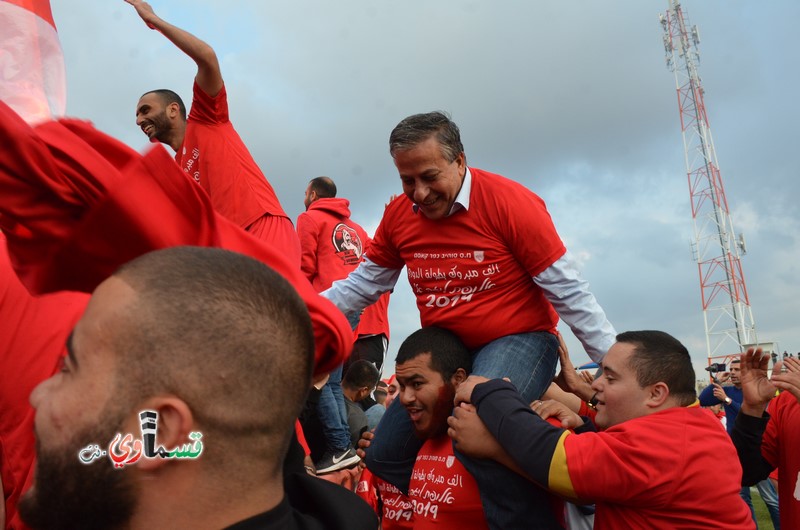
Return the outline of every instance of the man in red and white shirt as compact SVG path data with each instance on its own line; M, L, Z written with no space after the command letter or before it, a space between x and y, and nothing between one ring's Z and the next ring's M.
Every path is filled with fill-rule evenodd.
M558 342L554 331L559 317L569 325L592 359L598 362L614 342L615 332L563 245L541 198L517 182L467 165L458 127L441 111L407 117L397 125L390 135L390 149L405 192L388 205L363 263L347 278L323 293L348 315L358 312L394 286L404 266L418 305L422 326L440 326L456 333L473 353L473 373L487 377L509 377L529 402L539 398L555 375ZM515 477L498 478L502 470L471 470L481 486L487 516L493 528L523 527L543 512L529 502L536 492L522 493L523 486L512 485ZM367 462L388 459L396 449L391 441L408 439L410 428L401 408L389 408L366 456ZM404 489L401 477L408 474L402 468L382 476ZM528 509L504 510L511 495Z
M731 530L755 529L746 504L739 495L741 471L733 448L713 414L699 407L694 386L695 376L689 352L678 340L664 332L647 330L621 333L602 363L603 374L592 383L598 401L595 422L602 432L592 432L593 426L563 406L560 425L574 428L574 433L542 419L538 402L533 411L509 382L470 376L457 390L456 407L448 432L459 450L478 458L495 458L567 500L596 504L595 530L638 529L684 529L711 528ZM716 465L730 473L731 480L722 480L708 469Z
M192 105L187 121L185 105L178 94L170 90L160 89L145 93L138 102L136 112L136 123L151 141L165 143L176 152L175 159L184 172L207 192L216 211L250 233L282 250L292 262L299 263L300 247L291 221L283 209L274 191L229 120L227 95L216 54L211 46L189 33L165 21L156 15L149 4L140 0L127 0L150 28L158 30L196 63L198 68L194 83Z
M408 495L412 504L415 530L434 528L467 529L488 529L477 485L474 479L454 455L452 442L447 435L447 420L452 409L456 388L467 376L471 366L470 352L453 333L441 328L430 327L420 329L409 336L400 347L397 355L395 373L400 388L398 398L409 414L415 434L423 443L416 457L409 485Z

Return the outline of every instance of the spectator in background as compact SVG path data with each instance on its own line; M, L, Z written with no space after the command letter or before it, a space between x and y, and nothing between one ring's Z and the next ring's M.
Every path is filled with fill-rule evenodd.
M368 422L368 428L370 431L375 429L386 410L385 403L387 397L388 385L383 381L379 380L373 393L375 400L375 404L365 410Z
M388 409L396 397L398 393L398 386L396 380L396 376L397 375L393 374L388 378L384 380L387 384L387 396L384 405Z
M368 430L368 419L365 412L358 403L371 393L379 379L380 375L377 369L371 362L364 360L358 360L351 364L342 381L342 386L347 412L347 417L351 442L355 448L364 431Z
M731 434L743 468L743 484L749 486L764 481L774 469L779 471L778 475L781 523L785 529L800 529L800 427L800 360L792 357L786 357L774 367L771 380L766 376L770 358L759 349L750 348L741 358L741 385L743 393L743 401ZM775 394L779 389L780 393L776 399Z
M330 287L333 282L345 277L357 267L370 243L370 238L362 227L350 219L349 200L338 197L336 185L330 177L321 176L311 180L305 190L304 203L306 211L297 218L297 230L302 248L301 269L317 291L322 291ZM341 385L344 366L339 366L331 372L330 378L321 391L318 402L318 416L322 426L328 448L325 454L316 462L317 474L327 473L351 466L359 461L348 434L348 416ZM355 332L353 351L345 364L353 360L363 359L373 362L380 372L388 343L389 330L387 313L389 293L364 310Z

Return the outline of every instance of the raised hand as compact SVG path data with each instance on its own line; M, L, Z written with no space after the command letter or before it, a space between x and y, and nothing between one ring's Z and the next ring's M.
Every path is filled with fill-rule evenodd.
M141 0L125 0L125 2L131 5L136 9L137 13L147 25L151 29L157 29L157 23L161 20L154 12L152 8L148 3Z
M561 334L559 332L558 337L559 342L558 353L560 361L561 370L554 382L564 391L575 394L585 401L589 401L594 393L591 387L591 382L588 382L578 373L570 359L568 349Z
M743 395L743 401L741 411L749 415L761 417L769 401L775 396L776 388L769 380L767 376L767 371L770 355L764 354L761 348L749 348L741 357L741 372L740 376Z
M773 373L772 380L772 384L781 390L789 392L800 402L800 359L791 357L787 357L780 363L776 363Z

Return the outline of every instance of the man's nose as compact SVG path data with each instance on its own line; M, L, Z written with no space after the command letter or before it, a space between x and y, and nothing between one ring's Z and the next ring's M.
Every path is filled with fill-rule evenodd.
M426 185L420 183L415 185L414 192L414 203L420 203L424 202L427 197L429 193L429 187Z
M34 409L38 409L38 404L43 402L48 391L48 389L51 383L52 377L37 385L31 393L29 397L29 401L31 405Z

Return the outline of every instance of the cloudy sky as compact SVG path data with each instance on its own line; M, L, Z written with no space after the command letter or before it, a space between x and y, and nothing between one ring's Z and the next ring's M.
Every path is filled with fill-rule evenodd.
M271 1L152 0L151 5L160 16L208 41L217 51L228 90L232 120L293 219L300 213L307 180L320 175L331 176L352 204L353 218L373 233L388 198L401 188L386 145L390 129L408 114L446 109L460 126L469 164L514 178L544 198L566 247L580 259L584 276L617 330L663 329L687 344L700 371L707 355L698 274L690 246L693 233L674 78L665 65L659 14L667 9L668 1L451 0L447 1L313 0ZM799 351L800 180L798 176L800 65L800 4L793 1L685 0L683 13L700 29L701 73L712 131L735 228L746 235L748 250L743 265L760 342L777 341L781 350ZM124 0L51 0L66 59L69 115L92 120L100 129L143 151L148 143L134 123L135 104L143 91L169 87L190 101L195 64L159 34L148 29ZM392 333L388 371L392 372L394 351L420 323L406 279L402 276L389 307ZM564 327L575 363L589 359Z

